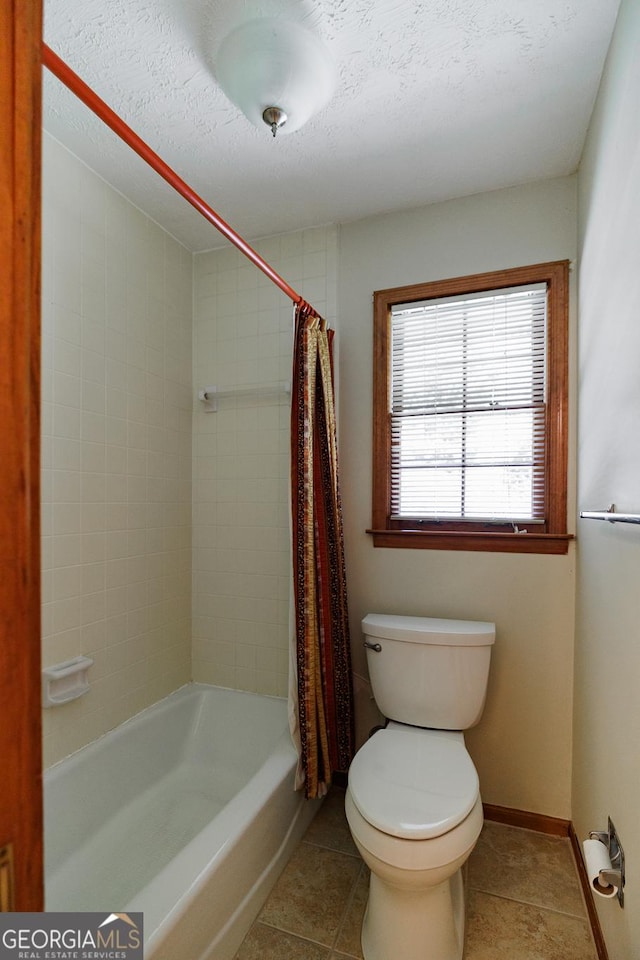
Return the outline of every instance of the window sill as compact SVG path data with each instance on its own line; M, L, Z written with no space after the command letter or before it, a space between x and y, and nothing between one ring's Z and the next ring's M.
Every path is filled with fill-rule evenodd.
M374 547L414 549L433 549L450 550L562 555L567 554L570 541L574 539L574 534L524 533L502 533L400 530L389 530L369 529L365 531L372 536Z

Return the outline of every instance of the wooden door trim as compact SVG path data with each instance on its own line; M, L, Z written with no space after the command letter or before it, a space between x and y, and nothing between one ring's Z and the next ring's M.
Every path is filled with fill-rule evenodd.
M40 507L39 461L40 379L40 200L42 0L0 0L0 511L0 696L3 708L0 729L0 846L12 844L15 911L43 910L41 714L40 707Z

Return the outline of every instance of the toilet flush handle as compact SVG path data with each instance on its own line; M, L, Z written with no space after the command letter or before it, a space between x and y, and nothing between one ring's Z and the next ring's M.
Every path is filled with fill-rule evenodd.
M381 652L382 648L381 643L374 643L368 640L364 640L363 644L365 648L372 650L376 652Z

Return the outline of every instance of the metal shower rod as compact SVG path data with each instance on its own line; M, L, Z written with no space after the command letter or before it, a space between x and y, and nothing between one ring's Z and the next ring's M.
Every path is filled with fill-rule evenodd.
M54 52L43 42L42 49L42 61L44 66L88 107L206 219L236 247L298 306L306 307L313 315L317 312L223 219L183 180Z

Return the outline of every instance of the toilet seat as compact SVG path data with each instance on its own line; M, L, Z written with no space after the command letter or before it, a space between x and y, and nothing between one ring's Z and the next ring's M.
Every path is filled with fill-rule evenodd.
M419 728L391 722L386 728L376 733L356 754L349 770L349 788L354 804L363 818L376 829L391 836L411 840L423 840L441 836L459 825L471 812L479 798L479 783L477 773L464 744L462 733Z

